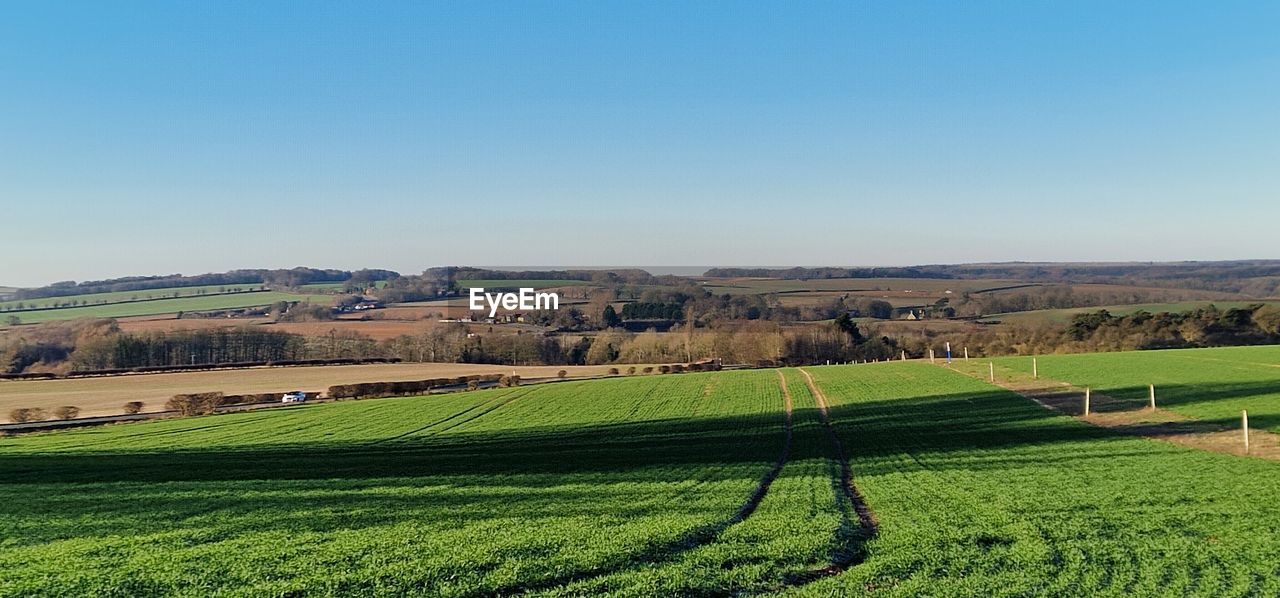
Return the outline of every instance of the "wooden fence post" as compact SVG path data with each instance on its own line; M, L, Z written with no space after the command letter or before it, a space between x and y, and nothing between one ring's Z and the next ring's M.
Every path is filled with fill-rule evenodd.
M1149 408L1154 411L1156 408L1156 395L1155 391L1154 384L1149 384Z
M1092 388L1086 387L1084 396L1083 413L1086 417L1090 415L1091 389Z
M1249 431L1247 410L1242 410L1242 429L1245 454L1248 454L1250 449L1249 438Z
M969 361L969 355L967 347L968 346L964 347L964 357L965 361Z
M994 366L993 362L989 362L989 376L990 382L994 383L995 381Z
M1038 379L1038 362L1036 357L1033 357L1033 379Z
M901 353L901 361L904 361L905 363L906 359L905 350L902 350Z

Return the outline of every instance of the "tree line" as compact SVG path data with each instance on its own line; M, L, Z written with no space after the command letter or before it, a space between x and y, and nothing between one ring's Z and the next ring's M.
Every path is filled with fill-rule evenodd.
M764 278L794 280L859 278L953 278L939 267L885 267L863 268L822 267L814 268L796 267L783 269L761 268L710 268L702 276L720 278Z
M1005 313L1041 310L1140 304L1203 299L1205 292L1170 289L1122 289L1081 291L1069 285L1048 285L1038 287L1008 291L963 293L954 306L957 316L980 316Z
M1260 304L1243 308L1220 309L1213 306L1181 313L1135 313L1121 316L1102 310L1077 315L1066 323L978 325L967 331L920 331L888 336L844 313L827 322L796 324L767 320L718 319L682 321L667 332L631 332L616 326L595 332L473 334L461 323L431 325L422 332L379 341L351 331L308 336L251 327L124 333L111 321L91 321L34 326L25 336L0 344L0 365L6 376L29 376L73 370L143 369L218 364L344 359L395 359L413 362L443 362L509 365L580 365L687 362L718 358L727 363L766 364L798 364L891 359L904 353L918 358L947 340L978 355L995 355L1154 349L1280 343L1280 307Z
M1215 306L1175 313L1139 311L1128 315L1116 315L1104 310L1078 314L1065 324L1048 323L988 326L963 333L931 334L921 337L903 339L905 348L919 352L930 347L937 349L942 341L949 340L956 346L966 346L976 355L1021 355L1189 348L1267 344L1280 344L1280 306L1259 304L1243 308L1220 309Z

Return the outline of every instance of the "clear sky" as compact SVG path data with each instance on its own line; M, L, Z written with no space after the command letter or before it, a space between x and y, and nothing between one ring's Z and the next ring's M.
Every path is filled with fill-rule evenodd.
M0 5L0 285L252 267L385 267L413 273L432 265L889 265L998 260L1149 260L1280 258L1280 3L1270 2L648 2L102 2L6 2Z

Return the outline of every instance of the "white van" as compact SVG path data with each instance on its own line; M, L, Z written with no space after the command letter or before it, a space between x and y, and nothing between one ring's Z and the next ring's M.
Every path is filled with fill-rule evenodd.
M301 403L307 401L307 396L305 392L301 391L293 391L295 392L290 392L283 395L281 401L283 403Z

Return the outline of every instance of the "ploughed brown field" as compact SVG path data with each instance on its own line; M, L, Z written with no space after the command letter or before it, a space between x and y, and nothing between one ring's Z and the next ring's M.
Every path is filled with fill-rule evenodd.
M67 405L81 407L80 417L121 414L124 402L143 401L145 412L163 411L165 402L175 394L219 391L229 394L244 394L293 391L323 391L335 384L384 381L400 381L482 374L508 374L514 372L526 379L556 376L559 370L566 370L571 377L603 375L612 367L625 371L629 366L510 366L442 363L416 363L337 366L291 367L136 375L60 380L0 381L0 423L8 423L7 415L11 409L38 407L48 410Z
M332 331L358 333L379 341L406 335L423 334L442 317L462 317L467 314L466 306L449 306L440 304L435 306L394 306L367 314L345 316L331 321L289 322L273 323L270 318L191 318L177 319L173 314L120 319L119 326L123 331L132 333L242 326L264 326L269 330L293 333L308 336L326 336Z
M318 322L272 323L266 320L243 320L231 325L225 321L171 320L156 320L120 322L121 329L127 332L144 332L245 325L260 326L265 330L269 330L299 334L306 336L326 336L332 331L340 333L355 332L379 341L394 338L404 335L420 334L426 331L433 323L417 320L372 320L368 321L348 320L339 320ZM196 321L195 325L188 324Z

